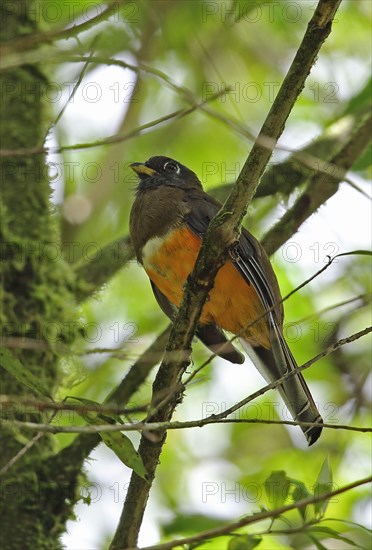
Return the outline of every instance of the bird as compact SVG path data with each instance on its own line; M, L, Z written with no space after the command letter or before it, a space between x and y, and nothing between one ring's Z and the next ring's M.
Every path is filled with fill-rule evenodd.
M202 184L194 172L179 162L165 156L154 156L143 162L134 162L129 165L139 178L130 214L130 234L136 257L149 277L154 295L161 309L173 322L182 299L184 285L193 268L205 234L212 219L221 208L221 204L203 190ZM268 383L274 382L298 366L283 334L283 324L284 316L280 291L276 276L264 248L250 232L243 227L233 254L219 270L200 317L195 335L215 354L233 363L242 364L246 358L226 336L225 331L238 335L243 348L251 357L257 369ZM278 386L279 393L295 421L314 424L301 427L309 445L313 444L321 434L323 421L302 374L297 373L289 377Z

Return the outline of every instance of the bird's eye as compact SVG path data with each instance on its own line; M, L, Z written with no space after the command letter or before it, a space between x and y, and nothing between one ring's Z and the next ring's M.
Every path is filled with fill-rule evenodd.
M173 172L177 174L179 174L180 170L180 168L178 164L172 161L169 161L164 164L164 170L166 171Z

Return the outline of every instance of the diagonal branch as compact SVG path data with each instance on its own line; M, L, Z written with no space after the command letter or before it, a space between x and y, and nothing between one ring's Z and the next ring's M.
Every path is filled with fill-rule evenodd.
M252 198L258 185L263 172L262 165L266 166L270 158L275 145L266 148L261 142L267 137L278 140L284 129L284 125L295 103L305 84L306 79L315 62L321 46L331 31L332 20L342 0L320 0L312 18L308 25L305 35L280 89L248 158L238 178L237 184L248 184L251 188L247 195L248 201Z
M265 148L256 141L233 190L223 207L210 224L193 271L189 277L186 285L183 299L171 333L165 356L154 382L152 405L156 405L163 392L178 385L185 369L189 362L188 357L199 317L218 270L227 259L227 249L237 240L240 230L240 225L247 208L272 153L272 149ZM320 0L307 29L306 33L258 137L267 136L276 142L281 134L288 116L291 111L320 50L321 45L330 33L332 21L341 0ZM143 435L140 442L139 450L150 481L147 483L133 472L119 524L111 545L111 550L135 547L152 483L166 436L166 431L162 430L155 441ZM169 421L181 395L177 392L174 399L156 413L149 421Z
M303 194L298 198L294 204L284 215L281 219L265 236L262 241L263 246L272 253L287 241L290 236L294 234L305 220L309 217L324 203L337 192L340 183L343 179L339 175L335 176L332 169L330 173L318 172L312 176ZM370 141L371 137L372 117L369 113L363 118L361 123L354 131L347 142L336 155L334 155L331 161L332 165L336 165L345 175L355 162L359 158Z
M43 44L58 40L68 39L88 30L99 23L106 20L117 11L120 6L125 4L128 0L111 0L107 3L107 8L95 16L80 23L69 26L66 28L65 24L59 28L48 31L26 35L20 38L15 39L5 43L0 49L1 57L3 58L2 69L9 68L24 63L23 57L10 57L16 52L26 52ZM7 54L11 59L7 59Z
M307 506L326 501L335 496L372 482L372 477L367 477L330 491L316 494L310 497L299 500L291 504L283 506L274 510L269 510L244 517L237 521L190 536L167 542L166 543L143 547L139 550L170 550L174 548L188 545L191 549L193 543L200 543L203 541L230 534L234 531L242 527L260 522L267 519L275 519L287 512L296 509L300 510ZM128 548L125 550L137 550L134 548Z
M351 134L349 128L335 137L327 137L327 132L312 144L299 151L293 153L290 158L282 163L273 166L263 174L260 185L254 198L267 195L275 192L290 193L293 189L294 181L302 176L313 174L312 182L321 178L322 173L328 176L331 170L335 173L338 168L337 179L339 183L344 173L362 155L363 143L360 150L354 145L360 143L360 133L367 142L369 138L368 125L361 131L360 127ZM102 248L100 257L93 262L85 263L76 269L77 279L82 282L77 290L77 300L84 300L105 283L120 269L129 261L134 258L134 252L129 235L118 239ZM279 246L289 239L298 228L294 227L282 219L263 239L262 244L269 255L275 252ZM311 168L303 166L304 173L300 169L300 158L311 153L312 157L315 152L319 155L316 159L319 171L314 175ZM332 161L323 158L326 153L320 148L326 144L329 153L338 149L340 144L344 145L337 157L341 158L341 165L337 167ZM220 200L224 200L232 188L233 184L226 184L215 188L209 191L211 195ZM328 200L323 187L321 192L316 192L317 202ZM309 208L306 213L302 210L306 218L311 216L314 208ZM326 166L322 172L319 167L320 162ZM321 183L316 183L316 188L320 187ZM348 158L348 167L344 162ZM333 191L337 190L336 183ZM335 160L336 154L331 160Z
M289 378L297 372L301 372L308 368L320 360L346 344L350 343L368 334L372 331L372 327L366 327L366 328L358 332L331 344L314 357L309 360L301 366L296 368L295 370L287 373L280 378L251 394L236 404L217 415L213 415L213 419L223 419L237 411L250 402L256 399L268 391L277 387L285 380Z
M89 297L106 283L117 273L119 269L123 268L125 264L134 259L134 252L130 237L126 236L114 241L103 247L100 251L101 253L97 261L91 261L80 265L76 269L76 273L79 284L76 290L76 297L78 301L83 301Z
M328 160L327 166L324 170L328 173L333 166L328 166L331 158L344 143L349 136L354 125L355 118L348 115L332 123L321 136L299 150L292 150L289 146L277 145L277 149L292 154L289 158L270 167L263 175L254 198L271 195L278 192L288 195L305 179L309 178L313 170L322 171L321 165L322 161ZM81 56L73 55L63 59L66 61L84 63L88 61L92 63L118 66L124 69L128 69L138 74L142 72L157 78L168 87L189 102L195 102L193 92L184 86L176 84L174 80L165 73L144 63L140 62L135 65L122 60L100 56ZM230 129L253 142L257 139L255 133L237 120L223 114L205 105L200 105L200 110L209 116L223 123ZM218 187L210 192L223 203L231 190L233 183L218 186ZM275 146L275 142L266 136L261 136L261 145L266 146ZM362 114L366 109L359 109ZM338 168L334 166L336 175ZM53 59L58 62L58 57ZM228 87L223 91L228 92Z
M337 120L324 130L316 139L299 149L293 149L287 146L277 145L277 149L290 153L290 156L283 161L270 165L263 175L255 194L254 199L262 197L272 196L279 193L285 197L289 196L296 188L303 185L314 173L323 171L328 174L333 167L336 174L337 167L331 164L331 159L349 139L356 122L356 117L346 116ZM233 183L229 182L210 189L209 193L222 202L225 200L232 188ZM239 123L234 123L236 131L245 137L244 127ZM213 117L220 119L220 114L213 112Z
M160 360L163 355L164 348L169 336L170 328L169 325L147 349L132 366L121 382L109 395L103 403L116 405L115 409L126 406L134 394L141 386L153 368ZM81 433L70 445L62 450L60 454L63 454L63 461L67 464L77 461L81 463L85 460L93 449L97 446L101 439L98 433Z
M15 157L29 155L58 154L64 151L89 149L111 144L122 143L137 137L147 130L156 126L166 123L170 121L177 120L199 109L205 104L218 98L223 92L223 90L204 100L200 100L194 99L190 105L172 112L139 126L131 131L121 134L115 134L103 139L92 142L72 144L73 145L64 145L56 147L34 146L29 148L9 149L0 149L0 157Z
M103 403L111 405L111 409L116 411L120 408L125 408L129 401L135 393L141 386L153 368L161 359L163 355L164 348L169 337L170 325L164 330L131 367L126 375L120 383L109 395ZM99 434L92 431L87 430L76 437L73 442L54 457L48 460L54 461L56 470L65 471L65 464L74 464L76 471L76 475L79 475L81 465L91 452L101 441ZM27 445L4 466L7 470L14 465L36 441L34 437Z

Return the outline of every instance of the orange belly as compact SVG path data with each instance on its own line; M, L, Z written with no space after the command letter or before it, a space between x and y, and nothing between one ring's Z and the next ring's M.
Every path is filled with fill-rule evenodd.
M264 310L260 300L254 288L246 282L229 260L218 272L215 281L214 286L210 293L210 298L205 304L200 319L201 324L214 323L223 329L242 336L252 344L270 347L267 324L263 318L251 327L246 328L250 323L262 314ZM148 275L169 301L179 307L182 298L184 285L187 277L193 269L201 244L201 240L185 227L173 231L162 238L156 238L148 242L143 250L143 265Z

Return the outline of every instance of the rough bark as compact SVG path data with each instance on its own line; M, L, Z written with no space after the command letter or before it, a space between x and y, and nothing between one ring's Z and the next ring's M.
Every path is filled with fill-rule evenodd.
M74 281L69 267L65 265L61 257L55 224L49 202L50 189L44 155L1 158L1 237L2 293L1 314L2 345L6 346L6 338L33 339L35 349L13 348L12 352L51 394L58 381L58 355L56 343L71 343L74 338L73 330L74 301L72 292ZM50 460L53 456L52 441L48 435L38 439L19 460L6 470L1 481L2 496L0 503L2 547L9 550L23 548L51 549L60 547L59 536L64 530L67 518L71 516L74 502L76 476L66 469L59 472ZM13 150L42 144L47 127L47 118L42 100L47 81L39 67L28 65L21 66L1 72L1 88L2 92L0 137L2 147ZM30 15L31 1L23 1L2 3L1 45L5 45L13 39L29 36L37 31L37 21ZM1 467L6 466L32 437L32 433L12 431L4 428L1 432ZM29 395L33 392L1 368L0 373L1 392L21 396ZM32 411L7 411L7 417L41 419ZM73 464L70 469L74 470L81 465Z

